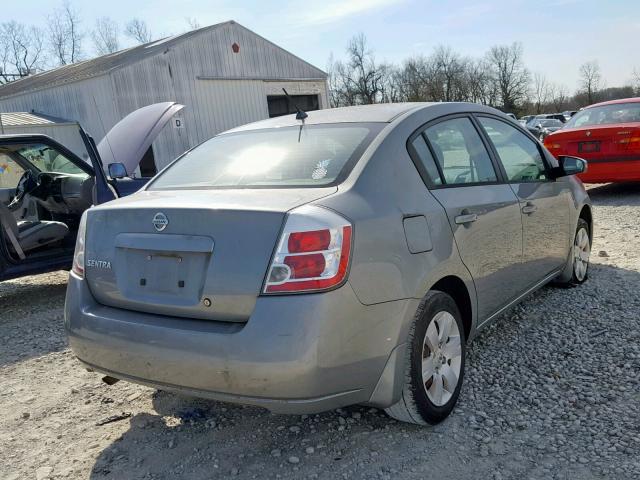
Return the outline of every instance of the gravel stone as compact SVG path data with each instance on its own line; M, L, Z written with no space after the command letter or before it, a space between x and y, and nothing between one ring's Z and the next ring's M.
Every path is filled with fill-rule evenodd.
M637 186L611 185L589 188L594 205L595 229L589 280L579 287L566 289L545 287L496 319L468 347L465 380L454 415L436 427L418 427L394 421L375 408L356 406L308 416L280 416L259 409L187 397L123 382L107 387L99 374L87 372L71 354L64 331L63 309L67 272L54 272L0 283L0 412L7 412L0 423L1 478L11 480L31 478L66 478L167 480L177 478L270 478L289 480L304 478L353 478L532 479L628 480L640 477L640 410L638 406L640 381L640 190ZM130 418L96 427L95 422L121 413L125 409L133 414Z

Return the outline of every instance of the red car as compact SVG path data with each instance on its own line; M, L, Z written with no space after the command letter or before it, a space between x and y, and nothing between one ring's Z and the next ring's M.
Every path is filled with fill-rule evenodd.
M588 163L588 170L579 176L584 183L594 183L640 181L640 98L629 98L599 103L589 106L576 113L565 125L562 129L548 135L544 140L544 145L556 157L563 155L577 156L586 159Z

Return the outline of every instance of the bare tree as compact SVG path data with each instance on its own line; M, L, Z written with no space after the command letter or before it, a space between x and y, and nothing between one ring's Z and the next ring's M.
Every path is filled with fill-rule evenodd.
M35 73L43 68L44 64L44 35L41 29L31 26L26 26L15 21L11 21L0 24L0 84L10 82Z
M126 26L125 31L126 35L133 39L141 44L148 43L152 40L152 34L150 30L145 21L138 18L133 18Z
M81 59L83 34L80 26L81 20L78 11L66 0L61 8L54 10L47 18L49 43L49 47L54 57L55 61L58 65L64 65L77 62Z
M400 97L403 101L427 101L429 92L428 91L429 81L431 74L431 66L425 56L417 56L406 60L401 68L395 73L394 77Z
M632 75L632 83L635 89L635 93L636 95L640 95L640 69L636 68L634 68Z
M594 103L598 92L602 87L602 78L598 61L594 60L585 63L581 65L579 70L580 76L580 82L582 91L586 94L586 99L589 105L590 104Z
M189 30L196 30L202 27L200 23L195 17L186 17L185 20L189 28Z
M513 112L517 110L518 106L527 96L530 80L530 76L529 72L524 65L522 57L523 53L522 45L518 42L511 45L505 45L495 46L491 48L487 55L487 61L491 67L496 88L500 96L501 107L508 112Z
M101 17L97 19L96 18L95 27L91 34L95 50L99 55L103 55L115 52L119 50L119 28L117 22L108 17Z
M549 100L550 94L550 86L547 81L545 76L540 73L535 73L533 77L533 97L535 109L535 114L541 114L545 105L546 105Z
M551 84L549 89L550 97L550 101L553 107L556 112L560 112L566 109L568 105L569 97L568 90L565 85L561 85Z
M336 61L330 67L331 78L330 83L333 87L332 99L336 106L378 103L386 100L397 94L391 92L391 79L393 72L393 66L384 63L378 64L372 52L369 48L365 36L361 34L352 38L347 47L348 60L346 62Z
M493 105L496 103L497 93L494 82L492 82L492 74L491 67L484 59L472 60L467 60L465 72L467 89L467 101L489 105Z

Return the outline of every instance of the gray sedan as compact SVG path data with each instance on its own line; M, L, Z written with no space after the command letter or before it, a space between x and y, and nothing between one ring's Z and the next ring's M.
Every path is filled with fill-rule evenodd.
M90 369L104 373L109 384L120 378L174 392L263 407L281 413L310 413L353 404L365 404L386 409L394 418L420 424L440 422L452 411L459 395L465 368L465 349L469 342L500 313L550 281L572 286L586 281L592 232L592 209L582 183L572 175L585 169L585 161L569 156L556 160L523 128L495 109L466 103L406 103L343 108L310 112L306 119L284 116L240 127L214 137L180 157L136 194L88 210L83 217L67 292L64 320L73 352Z

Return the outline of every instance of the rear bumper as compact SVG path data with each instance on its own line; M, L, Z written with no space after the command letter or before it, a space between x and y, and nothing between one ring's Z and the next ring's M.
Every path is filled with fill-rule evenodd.
M160 316L106 307L95 302L84 281L70 274L65 309L65 323L72 349L81 361L92 368L115 377L167 390L224 401L261 406L278 413L311 413L357 403L371 403L383 407L396 399L402 387L396 359L392 352L404 340L408 326L417 307L417 300L402 300L370 306L361 305L348 284L337 290L320 294L260 297L248 322L241 324Z
M640 158L634 159L627 159L608 158L604 159L595 159L587 160L588 166L587 172L577 176L585 183L627 182L640 181Z

